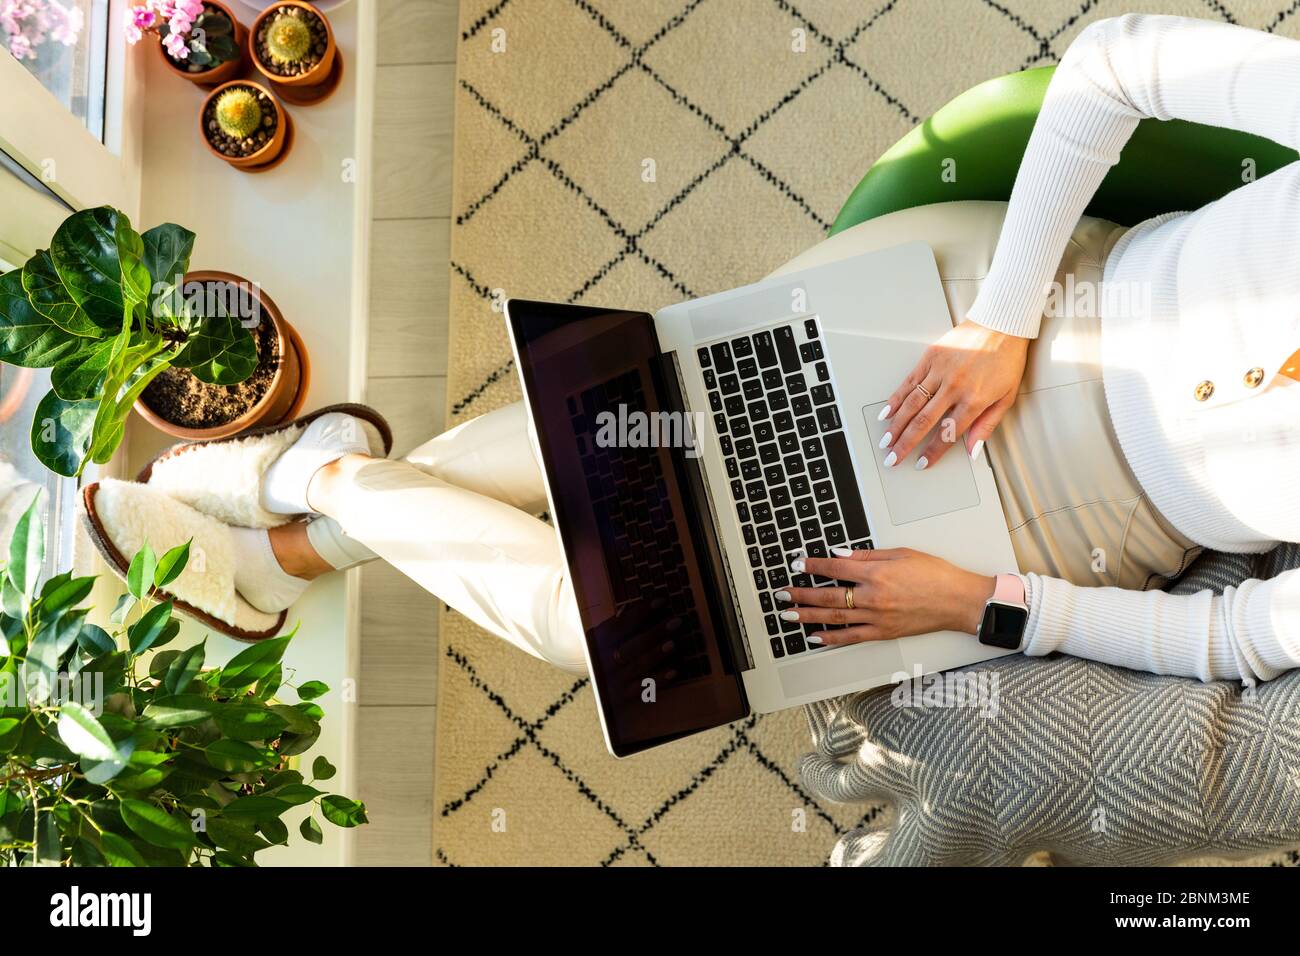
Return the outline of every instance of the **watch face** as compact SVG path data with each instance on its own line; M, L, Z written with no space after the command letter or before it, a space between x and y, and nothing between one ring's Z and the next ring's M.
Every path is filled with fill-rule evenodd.
M1024 607L998 602L990 601L986 606L979 632L979 639L982 644L1008 649L1019 649L1028 618L1028 610Z

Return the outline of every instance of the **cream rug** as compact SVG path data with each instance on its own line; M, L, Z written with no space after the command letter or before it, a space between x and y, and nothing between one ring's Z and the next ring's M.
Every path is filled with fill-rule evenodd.
M449 406L451 425L519 398L497 302L511 295L647 310L754 280L822 238L843 199L876 157L920 120L958 93L991 76L1055 61L1085 23L1134 8L1125 0L461 0L455 130ZM838 834L880 810L817 804L801 789L792 769L810 741L800 710L754 719L623 762L605 754L588 683L554 671L447 612L442 619L435 788L435 855L441 864L820 865ZM1142 12L1176 12L1300 34L1299 0L1142 0Z

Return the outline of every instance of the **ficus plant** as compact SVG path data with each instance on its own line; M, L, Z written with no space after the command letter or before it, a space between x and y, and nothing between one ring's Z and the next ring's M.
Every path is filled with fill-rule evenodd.
M176 224L163 224L139 235L124 214L108 206L75 212L60 225L47 250L39 250L23 267L0 275L0 360L19 366L51 369L51 389L37 406L30 431L35 456L56 474L78 476L89 462L106 463L122 441L126 419L134 402L157 375L169 366L185 367L202 382L224 386L245 380L257 368L258 358L254 336L237 315L204 315L203 296L183 296L180 282L188 268L196 235Z
M316 680L295 685L296 703L283 703L278 696L291 686L281 661L292 635L255 643L221 667L205 666L205 640L186 648L161 650L180 633L170 602L152 596L181 573L190 555L188 542L157 557L146 545L130 562L127 589L105 629L87 621L86 600L95 579L64 573L37 584L45 553L37 499L15 527L0 582L0 865L161 866L250 866L259 852L290 840L282 816L292 808L310 803L312 811L298 827L302 838L319 845L324 837L317 815L335 826L352 827L367 822L364 804L317 788L336 773L324 756L313 760L309 779L296 764L318 739L323 711L314 701L329 689Z

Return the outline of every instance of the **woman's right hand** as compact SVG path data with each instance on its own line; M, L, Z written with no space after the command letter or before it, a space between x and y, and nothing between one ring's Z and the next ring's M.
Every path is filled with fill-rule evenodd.
M966 453L973 456L1015 401L1025 369L1029 339L994 331L967 319L927 349L915 368L891 396L881 416L891 423L881 447L893 452L885 461L890 467L905 460L931 430L936 430L916 461L918 470L935 464L964 434Z

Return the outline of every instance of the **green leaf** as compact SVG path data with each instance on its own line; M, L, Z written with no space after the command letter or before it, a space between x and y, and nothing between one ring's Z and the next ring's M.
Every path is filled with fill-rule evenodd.
M149 593L153 584L157 561L156 557L150 545L146 542L138 552L133 556L128 570L127 581L129 591L136 599L141 600Z
M223 690L238 691L251 686L264 677L279 663L287 647L290 636L261 641L252 645L232 659L222 670L219 685Z
M219 709L214 716L219 727L226 736L235 740L250 741L269 741L274 739L286 728L286 721L275 713L264 707L254 705L230 704Z
M174 223L164 223L146 231L142 236L144 252L143 262L159 291L159 298L170 296L189 269L189 264L196 238L194 233ZM155 300L151 300L150 305L155 317L162 317L154 306Z
M68 608L75 607L89 595L95 582L95 576L69 578L52 587L53 580L42 589L41 604L42 616L49 617Z
M103 337L106 331L115 332L120 325L121 315L116 316L114 321L106 326L99 326L77 305L57 274L52 258L47 250L40 250L25 264L21 272L22 286L33 308L70 335L93 339Z
M84 624L78 636L77 641L80 648L87 653L95 656L112 653L117 650L116 642L108 633L98 626L93 624Z
M50 367L82 347L82 340L58 326L32 306L22 285L22 271L15 269L0 276L0 360L14 365L37 368Z
M100 835L101 851L111 867L143 867L147 865L144 859L132 844L125 838L117 834L106 831Z
M198 845L187 818L171 814L152 804L138 799L122 799L120 803L120 812L123 820L132 831L151 844L167 849L186 850Z
M148 704L143 711L143 725L151 729L160 729L197 724L209 718L218 705L200 695L181 694L156 700Z
M289 837L288 827L278 818L260 819L257 824L258 830L262 833L269 843L276 845L287 845Z
M329 795L321 799L321 810L326 819L338 827L351 828L368 822L364 805L360 802L336 795Z
M135 606L136 600L129 592L125 592L118 598L114 608L110 615L110 622L116 625L123 624L131 609Z
M35 859L38 864L58 864L62 859L61 839L56 818L50 811L44 811L39 814L36 830L37 837Z
M327 693L329 689L327 685L320 681L313 680L300 685L297 689L298 696L301 700L306 701L317 699Z
M323 843L323 833L318 823L311 816L303 819L300 825L300 832L304 839L311 843L319 845Z
M63 742L71 751L79 756L97 761L109 760L117 756L118 752L115 745L96 717L78 703L66 702L60 708L60 714L57 725L59 735Z
M112 341L102 340L60 360L51 370L51 384L55 392L65 401L100 400L112 359Z
M89 783L102 786L115 779L126 769L137 745L133 739L126 739L118 746L111 757L101 760L83 757L81 763L84 776Z
M35 593L37 581L42 570L45 552L44 530L41 522L42 496L39 491L13 528L9 544L6 575L17 592L22 595L24 608Z
M275 797L263 795L250 795L237 798L223 808L223 816L257 820L269 818L277 818L292 808L293 804Z
M286 720L286 730L296 734L309 734L319 729L317 722L310 719L294 706L283 704L271 704L270 709Z
M21 735L21 720L17 718L0 718L0 755L10 753L18 743Z
M313 777L317 780L328 780L335 776L337 769L322 755L315 758L312 769Z
M254 747L241 741L221 739L214 742L205 749L206 758L213 767L231 773L246 773L270 765L275 757L268 752Z
M277 789L269 795L292 806L300 805L310 802L324 793L309 785L301 783L291 783Z
M163 679L163 686L171 694L181 694L203 667L205 656L205 647L206 639L200 643L180 652L168 669Z
M161 588L169 584L177 578L187 565L192 540L172 548L167 551L158 559L153 578L153 586Z
M189 369L199 380L210 384L227 385L245 381L258 366L258 355L255 341L249 329L245 328L237 317L223 315L204 319L197 329L189 334L184 347L172 361L175 366Z
M208 836L216 846L229 850L241 856L250 856L255 853L268 848L269 844L256 834L252 828L226 819L224 814L220 816L210 815L207 820L206 831Z
M63 221L52 239L49 252L58 275L71 298L96 325L109 329L119 328L131 303L145 301L150 280L141 259L143 244L125 216L113 208L104 206L76 212Z
M139 655L154 645L155 641L162 637L170 621L173 606L170 600L152 607L133 625L128 630L128 640L130 649L133 654Z
M33 452L43 465L60 476L71 477L78 474L90 451L95 420L100 402L93 400L70 402L61 399L54 390L50 390L38 405L33 416L30 437Z

